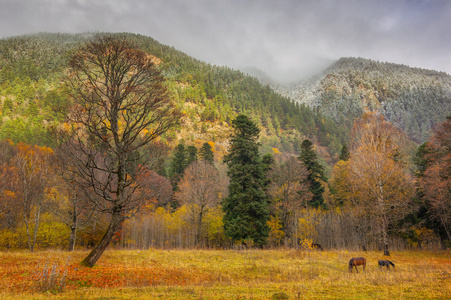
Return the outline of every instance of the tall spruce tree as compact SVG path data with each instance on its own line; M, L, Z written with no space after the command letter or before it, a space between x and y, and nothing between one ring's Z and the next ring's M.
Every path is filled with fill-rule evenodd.
M269 233L269 229L267 222L269 219L269 205L264 190L265 180L264 167L258 151L258 142L259 130L255 124L244 115L240 115L232 122L234 131L231 138L231 143L228 154L224 157L224 161L228 166L228 174L230 179L229 192L228 197L224 199L222 205L225 213L224 218L224 224L225 234L233 239L233 241L246 240L252 240L254 245L261 246L265 244Z
M200 159L204 160L212 164L214 163L214 154L213 152L210 144L206 142L202 146L199 153Z
M327 181L327 180L324 174L324 170L323 166L318 163L317 158L317 153L313 148L313 144L310 140L306 139L301 143L301 153L299 159L304 165L307 168L308 174L306 181L303 183L308 183L310 192L313 194L312 200L308 204L314 207L324 207L324 201L323 194L325 190L322 184L322 181Z
M174 190L176 190L177 185L183 173L187 166L186 162L187 160L187 153L185 146L182 144L178 144L175 148L173 153L172 155L172 159L170 163L170 168L169 172L171 180Z
M198 160L197 148L195 146L191 145L186 148L186 155L187 153L186 162L186 167L188 167L193 162Z

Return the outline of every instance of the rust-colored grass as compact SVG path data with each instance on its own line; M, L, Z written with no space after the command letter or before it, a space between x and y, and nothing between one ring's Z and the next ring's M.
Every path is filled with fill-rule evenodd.
M275 250L249 250L243 251L223 250L176 250L118 251L113 250L105 252L94 268L83 267L78 264L88 252L67 252L47 251L35 253L9 252L0 253L0 299L152 299L156 298L173 299L451 299L451 251L434 252L420 251L392 252L388 258L397 265L394 271L380 270L376 263L380 259L388 259L379 252L315 251ZM64 289L60 292L56 287L42 292L43 275L42 271L51 267L58 267L53 269L57 280L65 278ZM365 256L367 260L367 270L363 273L348 273L348 259L356 256Z

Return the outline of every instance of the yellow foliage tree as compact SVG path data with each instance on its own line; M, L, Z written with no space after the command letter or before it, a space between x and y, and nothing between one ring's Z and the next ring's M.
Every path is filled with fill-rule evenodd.
M269 243L274 246L280 246L280 245L283 240L285 236L285 234L283 230L282 229L283 225L280 219L276 216L271 216L267 223L270 229L268 240Z
M402 152L405 139L401 133L378 113L366 113L353 125L352 134L351 155L349 161L351 183L355 186L350 190L359 191L358 204L364 207L375 217L385 255L389 255L388 242L388 229L390 223L403 217L408 211L408 203L411 198L413 191L412 179L404 162L405 156Z
M224 226L223 219L224 213L221 206L219 205L209 210L208 210L205 216L206 229L208 238L208 242L211 247L220 246L224 245L226 239L224 232Z
M50 158L54 151L47 147L41 147L20 143L16 146L17 153L12 160L11 163L15 170L17 177L15 189L20 196L17 197L18 207L22 217L22 221L25 225L29 249L32 253L36 244L37 235L40 223L41 215L47 189L52 176L50 162Z

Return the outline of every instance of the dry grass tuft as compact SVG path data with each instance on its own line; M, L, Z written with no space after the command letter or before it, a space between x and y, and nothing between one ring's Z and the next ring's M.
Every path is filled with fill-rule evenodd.
M65 286L66 282L67 271L68 272L67 266L61 266L57 263L50 264L46 263L42 269L38 271L35 280L36 290L40 292L46 292L57 293L62 292Z

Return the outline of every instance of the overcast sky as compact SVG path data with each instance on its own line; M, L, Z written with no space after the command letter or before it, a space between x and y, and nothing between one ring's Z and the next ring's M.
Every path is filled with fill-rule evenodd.
M256 67L273 76L285 79L297 79L320 65L345 56L362 57L451 73L451 1L445 0L282 0L0 0L0 38L39 32L62 32L66 33L95 32L131 32L150 36L162 43L176 48L194 57L216 65L226 65L233 68Z

